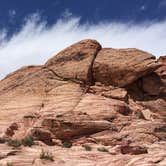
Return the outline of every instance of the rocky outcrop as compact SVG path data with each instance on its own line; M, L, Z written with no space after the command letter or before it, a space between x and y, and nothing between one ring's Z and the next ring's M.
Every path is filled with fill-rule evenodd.
M5 165L11 162L15 165L92 165L115 165L119 166L142 165L166 165L166 125L165 121L166 115L166 98L165 56L156 61L154 56L141 50L133 49L122 49L102 48L98 42L94 40L83 40L65 49L49 60L43 66L30 66L22 68L9 75L0 82L0 111L1 115L0 122L0 144L3 154L0 153L0 165ZM5 141L12 139L22 140L30 136L35 140L35 145L28 147L22 146L14 152ZM41 149L50 151L54 160L49 161L40 159ZM73 146L70 150L63 147L70 147ZM84 151L88 149L92 151Z

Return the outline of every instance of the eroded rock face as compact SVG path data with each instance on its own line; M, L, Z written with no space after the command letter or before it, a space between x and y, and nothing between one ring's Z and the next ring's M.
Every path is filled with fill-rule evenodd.
M135 49L102 49L99 43L94 40L83 40L65 49L49 60L45 65L39 66L31 66L22 68L9 75L4 79L0 81L0 150L0 165L5 165L10 162L17 166L28 165L63 165L87 165L91 166L95 165L100 166L107 165L124 166L156 164L162 165L166 165L166 124L164 120L166 116L165 85L165 58L163 57L157 60L151 54ZM16 139L20 140L31 135L36 142L32 147L27 147L23 146L15 151L5 143L5 139ZM49 161L40 159L41 149L52 152L54 161ZM67 146L68 143L73 144L72 149L66 149L61 146ZM87 145L91 147L91 152L85 151Z
M163 84L162 88L161 93L165 98L166 100L166 56L161 56L158 60L158 62L162 64L161 67L156 70L155 73L157 73L158 76L159 74L162 84Z
M163 99L157 99L155 100L151 100L140 102L140 105L142 105L146 108L150 109L151 111L155 113L160 113L158 114L163 115L164 118L166 115L166 101Z
M162 83L160 78L157 74L153 73L150 73L152 74L143 77L142 79L142 83L143 91L149 94L150 95L159 95L161 93L162 89Z

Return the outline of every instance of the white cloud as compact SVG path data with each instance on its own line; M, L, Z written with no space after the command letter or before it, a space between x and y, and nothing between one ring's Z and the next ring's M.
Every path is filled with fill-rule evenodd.
M13 17L14 16L16 15L16 11L13 9L11 10L9 10L9 16Z
M143 5L139 8L143 11L147 10L146 9L146 6L144 5Z
M7 74L25 65L38 64L42 64L51 57L61 50L73 43L86 38L96 39L101 43L103 47L113 47L117 48L134 47L139 48L152 53L157 56L166 54L166 45L165 47L166 39L166 21L154 23L144 23L136 25L135 24L127 23L126 24L113 22L101 23L94 25L88 24L80 25L79 18L59 19L53 26L49 27L46 26L45 22L39 22L39 16L35 15L28 19L25 24L22 28L21 31L15 34L8 40L5 37L5 31L0 31L0 78L4 77Z
M62 17L67 18L71 17L72 15L72 14L69 9L65 9L64 14L63 12Z

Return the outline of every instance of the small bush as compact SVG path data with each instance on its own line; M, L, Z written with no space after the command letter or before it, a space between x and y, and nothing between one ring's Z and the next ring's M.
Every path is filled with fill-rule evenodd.
M24 118L32 118L30 119L37 118L33 115L25 115Z
M166 117L163 119L166 124Z
M71 148L72 147L72 143L70 142L63 142L62 144L64 148Z
M4 138L0 138L0 144L2 144L6 142L6 139Z
M85 147L83 148L87 151L91 151L93 149L88 145L84 145L81 147Z
M13 147L17 148L21 146L21 141L20 141L16 139L15 140L9 139L8 141L8 145Z
M101 148L97 148L98 151L103 152L109 152L109 150L104 147L99 147Z
M24 146L29 146L30 148L33 144L34 146L34 140L32 136L30 135L28 136L27 136L23 139L21 140L23 141L21 141Z
M51 152L45 151L42 149L40 156L40 160L41 159L47 160L54 161L53 156Z
M55 116L58 118L64 116L61 114L59 114Z

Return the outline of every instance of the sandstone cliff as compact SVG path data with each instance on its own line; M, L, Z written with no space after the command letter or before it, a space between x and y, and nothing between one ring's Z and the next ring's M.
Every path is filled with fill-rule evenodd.
M146 165L150 166L159 165L163 166L166 165L166 57L164 56L157 59L152 55L148 53L134 48L123 49L103 48L96 40L83 40L65 49L49 60L44 65L24 67L12 73L0 81L0 152L0 165L5 165L10 164L18 166L40 165L75 166L127 166ZM34 141L34 145L30 146L21 145L16 148L9 146L11 141L14 140L18 142L28 137L32 137ZM52 157L51 161L40 157L42 149L49 152Z

